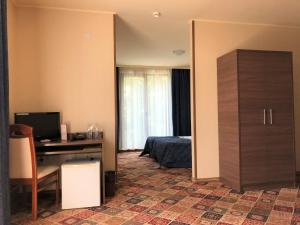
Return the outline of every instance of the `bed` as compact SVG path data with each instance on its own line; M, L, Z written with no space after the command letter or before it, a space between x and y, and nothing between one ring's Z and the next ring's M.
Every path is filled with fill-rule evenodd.
M168 136L170 137L148 137L146 141L144 149L140 156L143 156L149 154L149 156L158 162L162 166L170 168L191 168L192 164L191 155L191 137L174 137Z

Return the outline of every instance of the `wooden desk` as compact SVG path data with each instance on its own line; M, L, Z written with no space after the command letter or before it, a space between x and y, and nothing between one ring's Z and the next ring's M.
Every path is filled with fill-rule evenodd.
M62 155L83 154L92 154L99 153L100 155L101 167L101 181L102 193L102 197L101 199L104 204L105 202L105 179L103 163L103 140L86 139L86 140L67 141L49 142L42 143L40 142L35 142L36 153L37 157L42 157Z
M88 139L84 140L70 141L46 142L47 143L35 142L36 153L37 155L38 156L54 155L75 154L81 154L98 153L102 153L102 150L103 140L99 140Z

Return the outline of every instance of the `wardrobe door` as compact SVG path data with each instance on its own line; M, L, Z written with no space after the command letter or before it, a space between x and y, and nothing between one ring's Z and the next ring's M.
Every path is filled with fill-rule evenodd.
M268 53L265 58L265 73L267 76L266 88L268 91L267 99L268 103L268 114L267 139L268 164L269 182L295 182L295 162L294 139L294 124L293 91L292 59L292 54L287 52L275 52L273 53Z
M266 100L267 93L265 87L266 79L264 71L264 57L259 52L243 50L238 50L238 60L239 82L239 96L240 126L241 172L241 183L245 186L249 185L249 186L260 183L264 183L269 174L266 165L268 155L266 149L266 115L267 111Z

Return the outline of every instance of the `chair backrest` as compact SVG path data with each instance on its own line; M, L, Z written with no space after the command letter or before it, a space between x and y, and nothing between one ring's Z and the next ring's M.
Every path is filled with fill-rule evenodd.
M33 129L26 125L20 124L10 125L10 149L9 154L10 176L11 179L27 179L36 178L36 159L34 143L33 136Z

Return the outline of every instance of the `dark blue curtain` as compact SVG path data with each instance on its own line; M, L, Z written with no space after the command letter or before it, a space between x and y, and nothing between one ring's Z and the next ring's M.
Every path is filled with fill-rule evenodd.
M191 122L190 99L190 69L172 69L172 105L173 127L173 136L191 136Z
M8 109L9 105L8 92L8 66L7 43L7 29L6 6L6 0L1 0L0 8L0 224L9 224L10 211L9 202L9 186L8 159Z

